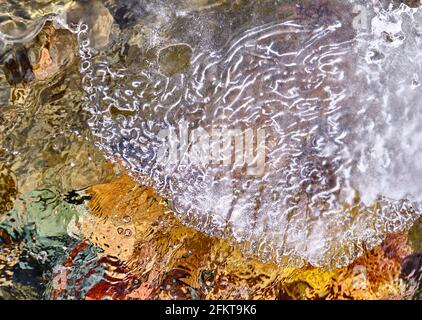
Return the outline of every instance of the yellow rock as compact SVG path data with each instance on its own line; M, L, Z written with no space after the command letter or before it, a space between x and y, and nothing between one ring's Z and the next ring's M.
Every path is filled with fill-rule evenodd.
M394 298L405 294L406 287L399 279L401 259L411 252L405 235L390 235L381 246L367 253L347 268L329 271L311 267L300 269L284 268L244 256L225 241L210 237L182 225L171 213L163 200L152 189L138 185L126 175L110 183L94 186L88 191L92 198L89 205L92 213L92 221L84 225L83 229L89 240L104 249L105 254L119 258L131 271L131 275L141 280L143 285L129 294L128 298L145 298L158 297L162 299L204 298L211 299L379 299Z

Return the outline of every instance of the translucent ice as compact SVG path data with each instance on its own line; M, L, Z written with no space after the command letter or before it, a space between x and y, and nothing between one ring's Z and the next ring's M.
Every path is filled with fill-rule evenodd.
M262 13L257 5L250 10L251 18L222 42L220 33L225 34L225 27L236 25L236 8L210 8L205 12L163 11L162 26L153 25L146 40L152 47L138 66L128 67L109 55L101 55L90 49L86 26L80 25L78 35L81 47L81 70L85 75L86 107L91 113L90 125L99 145L111 159L120 160L136 179L155 188L168 199L179 218L185 223L209 234L225 238L244 246L245 251L287 265L301 266L306 261L316 266L339 267L347 264L367 248L371 248L382 240L386 233L404 230L417 218L422 189L422 127L422 37L422 9L401 6L384 9L375 2L366 4L355 1L329 1L316 8L296 6L289 17L280 18L279 11L293 9L287 4L273 4L274 8ZM181 20L191 22L191 27L171 39L167 23L176 30ZM233 14L219 21L220 10ZM196 30L209 30L199 35Z

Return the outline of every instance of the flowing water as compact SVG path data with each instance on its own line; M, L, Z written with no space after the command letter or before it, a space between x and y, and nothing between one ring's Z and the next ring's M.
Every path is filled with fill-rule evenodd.
M347 266L368 249L374 248L389 234L408 230L420 215L421 175L420 121L422 117L422 9L417 5L374 1L259 1L126 1L92 2L91 9L83 10L66 2L48 3L24 13L17 6L13 25L5 18L0 35L5 59L5 78L13 88L2 86L2 160L5 178L18 185L19 201L11 188L0 204L12 212L3 224L10 228L10 216L30 217L26 198L43 197L33 193L33 189L47 188L56 190L48 199L67 197L66 192L83 189L111 178L113 174L103 158L122 166L133 179L156 190L183 224L206 234L227 240L245 254L283 266L301 267L308 263L316 267L335 268ZM50 63L28 68L47 47ZM66 243L74 241L68 229L47 233L49 238L59 233ZM88 154L85 160L57 159L73 152ZM55 113L54 121L40 124L42 113ZM71 202L66 222L77 214ZM95 20L95 13L107 8L108 12ZM36 38L39 46L27 47ZM35 91L20 83L31 83Z

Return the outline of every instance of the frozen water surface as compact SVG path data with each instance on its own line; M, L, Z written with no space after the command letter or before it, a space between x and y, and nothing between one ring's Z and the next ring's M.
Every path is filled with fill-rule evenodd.
M204 232L233 240L264 259L273 259L282 264L299 265L305 260L316 266L344 266L363 251L364 247L374 247L387 233L407 229L417 216L421 190L421 138L422 96L420 82L422 76L421 41L422 11L405 6L385 8L372 2L363 7L351 2L333 1L315 10L313 7L298 9L282 19L277 15L277 4L265 15L253 9L246 27L234 28L224 40L216 32L230 27L237 17L234 8L229 19L221 22L219 8L196 12L176 11L169 13L163 8L163 21L176 27L188 18L192 27L183 34L176 34L174 38L163 39L164 25L151 31L151 49L143 61L143 67L124 68L107 57L95 56L84 36L85 25L80 27L82 70L85 74L86 106L92 114L90 125L98 140L98 145L112 158L123 162L131 174L141 182L153 186L168 199L182 221ZM197 30L211 30L198 39Z

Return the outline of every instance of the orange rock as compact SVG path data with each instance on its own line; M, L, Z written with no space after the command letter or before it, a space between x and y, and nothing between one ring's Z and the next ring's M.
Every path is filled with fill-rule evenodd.
M35 75L35 80L44 80L58 73L61 69L65 67L75 60L76 54L76 40L73 34L67 30L55 30L51 22L47 22L36 38L30 43L27 46L32 65L32 69Z
M106 255L114 256L121 260L129 271L130 277L134 277L141 285L128 290L125 299L195 299L200 298L213 299L392 299L403 296L406 292L405 284L399 279L401 262L411 251L405 234L389 235L381 245L366 253L347 268L329 271L311 267L301 269L283 268L271 263L264 263L253 258L243 256L241 252L232 247L225 241L210 237L190 228L184 226L174 217L164 201L151 189L139 185L126 175L110 183L94 186L88 191L92 198L89 204L95 227L89 229L88 239L103 249ZM125 231L131 230L130 235Z

